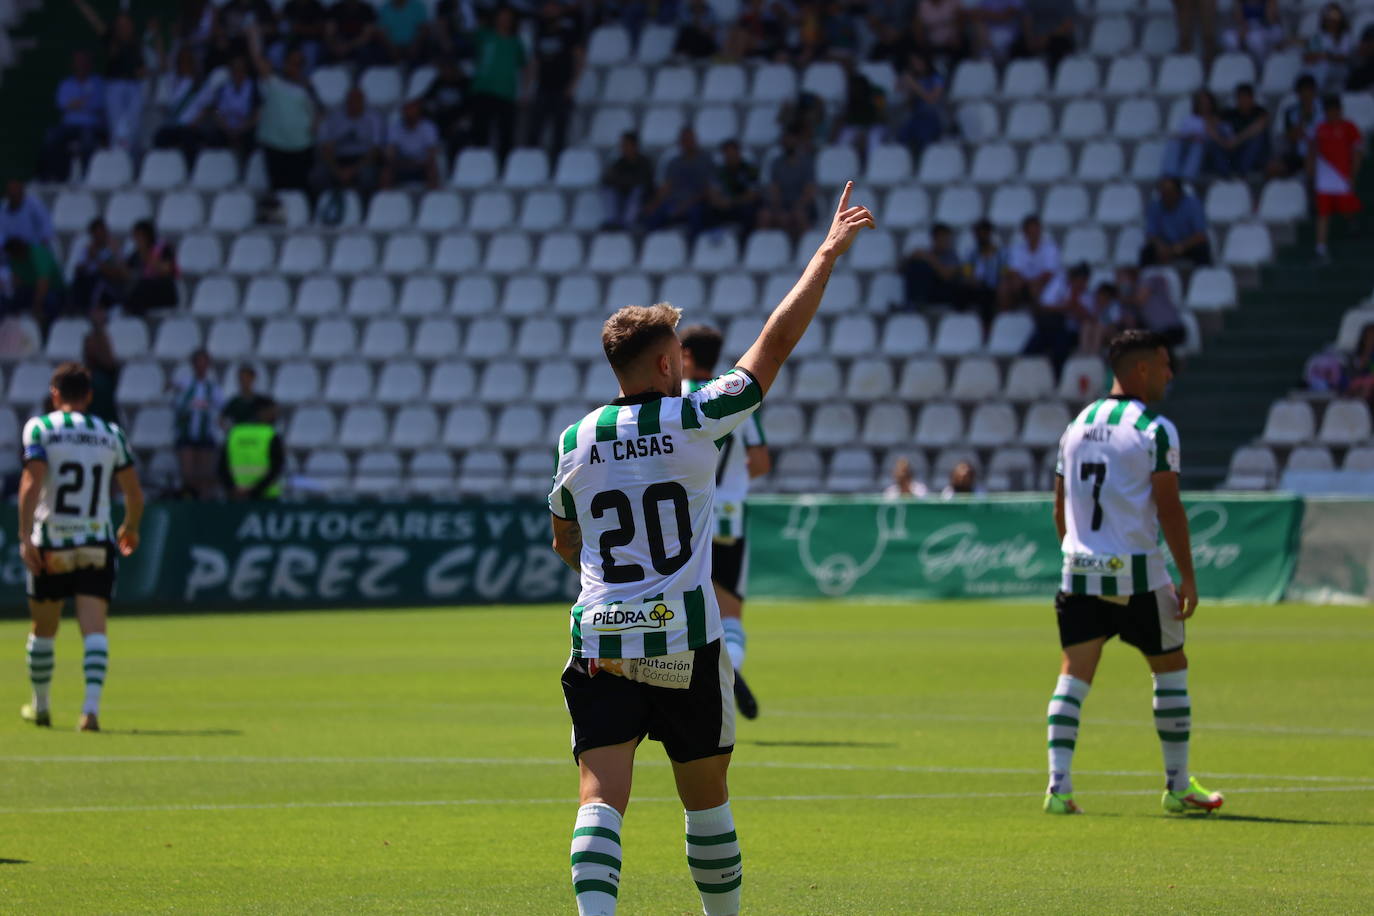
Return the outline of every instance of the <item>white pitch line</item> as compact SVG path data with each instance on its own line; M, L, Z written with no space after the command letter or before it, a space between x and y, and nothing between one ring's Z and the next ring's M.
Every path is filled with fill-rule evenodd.
M262 765L352 765L533 766L572 767L571 758L498 758L431 756L363 757L296 756L273 756L129 755L88 756L82 755L0 755L0 763L51 763L96 764L134 763ZM732 768L786 769L831 772L876 772L963 775L1042 775L1044 771L1038 768L974 767L905 765L882 765L780 761L763 761L745 759L732 761ZM1344 783L1374 782L1374 776L1343 776L1228 773L1211 773L1212 778L1223 779L1273 780L1288 782ZM1155 778L1160 775L1157 770L1080 770L1078 775ZM662 767L669 765L665 760L637 760L637 766Z
M572 797L538 798L339 801L220 804L194 804L50 807L46 808L0 808L0 815L30 814L39 815L74 813L221 812L271 810L381 808L549 805L572 805ZM818 794L733 796L732 802L765 802L878 801L1041 798L1037 792L951 793ZM1374 785L1355 786L1301 787L1259 787L1230 790L1230 794L1270 794L1304 792L1374 792ZM1096 796L1151 796L1157 794L1158 789L1140 790L1110 790L1091 793ZM681 803L677 797L635 797L635 803Z

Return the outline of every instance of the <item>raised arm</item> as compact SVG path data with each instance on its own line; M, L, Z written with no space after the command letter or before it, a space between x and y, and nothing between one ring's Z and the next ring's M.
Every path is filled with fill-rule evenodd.
M270 79L274 72L271 64L264 55L262 33L258 24L255 20L245 29L247 44L252 65L264 81Z
M1177 587L1180 609L1177 619L1186 619L1194 613L1198 603L1198 596L1187 516L1181 501L1179 475L1173 471L1160 471L1152 474L1152 484L1159 522L1165 540L1180 572L1181 581Z
M781 367L802 337L817 312L832 270L838 260L851 246L861 229L875 227L873 216L865 206L850 206L853 181L846 184L827 235L813 256L799 281L772 313L757 340L737 364L752 374L765 393L771 387Z

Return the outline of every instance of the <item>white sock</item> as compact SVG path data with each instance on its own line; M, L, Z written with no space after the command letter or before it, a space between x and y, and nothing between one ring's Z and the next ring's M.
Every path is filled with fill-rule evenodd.
M699 891L706 916L737 916L740 910L740 890L742 882L741 855L729 802L717 807L698 811L685 811L686 825L686 852L691 873Z
M1189 762L1189 745L1191 721L1191 706L1187 686L1187 669L1154 675L1153 705L1156 727L1160 739L1168 790L1173 791L1186 791L1190 785Z
M1048 792L1059 794L1069 794L1073 792L1071 769L1073 755L1075 750L1082 704L1091 687L1090 683L1066 674L1059 677L1047 711L1049 774Z
M585 804L579 808L571 847L571 871L579 916L614 916L616 909L622 857L620 834L623 816L611 806L601 803Z
M51 681L54 665L54 655L55 637L39 637L30 633L26 644L28 668L32 691L32 700L35 710L40 713L49 710Z
M84 655L83 664L86 688L82 714L98 715L108 664L108 640L106 634L94 633L84 636Z
M746 637L741 618L725 617L722 621L725 646L734 670L742 670L746 654Z

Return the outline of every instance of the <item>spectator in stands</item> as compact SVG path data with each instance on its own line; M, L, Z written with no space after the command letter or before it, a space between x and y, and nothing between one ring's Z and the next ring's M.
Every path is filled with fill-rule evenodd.
M116 304L122 301L128 278L128 271L119 256L104 220L98 217L88 223L88 236L73 272L71 294L73 308L79 313Z
M1061 60L1073 53L1077 45L1076 35L1078 18L1078 12L1075 0L1026 0L1023 13L1021 37L1016 48L1017 56L1045 57L1052 77Z
M175 418L176 446L181 472L183 496L193 499L206 499L212 497L216 484L217 448L215 429L223 400L222 390L211 374L211 360L207 350L199 349L191 355L191 370L189 375L182 375L172 383L172 400Z
M1141 252L1139 265L1143 267L1191 262L1191 266L1207 266L1213 262L1204 211L1201 203L1195 195L1185 194L1179 180L1170 176L1159 179L1157 197L1151 201L1146 214L1146 242Z
M1364 326L1361 332L1358 345L1350 360L1350 374L1345 394L1362 399L1374 407L1374 322Z
M865 161L874 147L885 141L887 133L887 106L886 94L863 75L852 63L846 61L846 101L836 124L834 143L854 146Z
M934 304L963 306L967 300L962 266L956 250L953 229L945 223L937 223L932 227L929 247L911 251L904 260L902 266L905 310L914 310Z
M7 259L12 290L8 310L20 313L27 311L44 329L59 315L65 304L65 288L61 269L46 245L29 243L17 236L11 236L3 242L3 251Z
M198 124L208 94L203 81L196 56L189 46L183 46L176 55L174 72L164 75L163 89L159 93L159 102L163 112L162 121L154 136L153 145L160 149L173 148L180 149L190 170L201 147L203 136Z
M389 127L381 187L390 188L399 184L422 183L430 190L439 187L439 159L443 151L437 127L423 116L421 103L416 99L405 103Z
M944 104L946 89L944 77L935 70L928 56L914 51L909 57L899 79L899 89L905 100L906 108L897 131L897 140L911 149L914 159L928 145L938 140L943 132L947 118Z
M1308 39L1303 57L1305 73L1312 75L1316 81L1318 89L1323 92L1339 92L1344 85L1355 44L1349 21L1342 7L1337 3L1328 3L1322 9L1317 33Z
M576 7L564 4L558 0L545 0L536 25L532 61L534 91L529 112L527 145L539 146L547 126L551 135L550 156L555 161L565 146L569 122L574 108L575 94L585 66L585 40L581 17Z
M1002 61L1008 59L1013 49L1021 39L1023 0L978 0L969 4L969 14L974 24L977 38L977 49L980 55Z
M1058 374L1067 359L1079 346L1082 325L1094 319L1093 294L1089 287L1091 268L1085 263L1076 264L1066 272L1060 271L1046 287L1034 307L1034 331L1024 350L1027 355L1047 355Z
M1210 60L1215 53L1216 38L1217 0L1173 0L1176 17L1176 29L1178 37L1178 52L1185 54L1193 54L1195 40L1200 33L1203 56Z
M905 499L918 499L926 497L928 493L926 486L921 482L915 479L910 460L905 457L899 457L894 463L892 474L892 482L883 490L883 497L890 500Z
M1199 89L1193 93L1191 114L1179 121L1165 147L1161 168L1162 175L1192 180L1198 178L1202 172L1205 156L1208 151L1223 149L1230 139L1226 125L1220 120L1215 98L1209 90Z
M514 133L518 115L517 100L522 96L525 72L529 58L523 42L516 32L515 12L504 5L495 12L492 27L479 29L476 34L477 62L471 83L474 143L488 145L495 141L499 157L503 162L514 142Z
M422 0L388 0L379 9L377 14L379 35L390 62L401 64L417 62L426 47L428 32L428 10Z
M280 30L279 39L269 50L269 58L279 64L284 62L286 53L293 47L298 48L305 54L307 70L313 70L322 59L329 12L319 0L287 0L280 8Z
M329 190L353 189L367 195L376 185L383 151L384 127L380 115L367 107L366 96L360 88L352 87L346 95L343 107L335 110L325 120L319 137L320 161L316 180L319 187Z
M229 79L215 88L208 98L199 118L204 141L207 146L232 149L243 161L254 147L256 133L260 118L260 98L256 82L251 78L247 61L243 56L236 56L229 64Z
M478 8L474 0L439 0L434 9L434 19L431 25L431 35L438 49L438 60L440 64L449 59L467 65L472 61L475 51L473 37L479 25Z
M131 234L134 250L127 260L127 268L132 281L125 303L125 310L134 315L143 315L152 309L176 307L179 299L177 280L179 273L172 244L165 239L159 239L154 222L144 219L135 223Z
M1284 42L1284 30L1278 0L1233 0L1231 7L1232 26L1222 33L1222 44L1227 52L1247 52L1262 63L1271 49L1279 47Z
M715 169L710 154L699 146L693 128L685 127L679 133L678 154L669 160L663 174L663 180L653 198L645 208L644 227L650 231L673 225L685 225L690 239L695 237L703 227L706 213L707 193L711 185Z
M653 192L654 164L642 153L637 134L628 131L621 136L619 157L606 167L601 177L604 217L603 230L627 230L637 222Z
M1281 120L1282 142L1279 155L1271 162L1268 170L1271 177L1288 177L1303 171L1306 167L1309 139L1322 117L1318 96L1316 80L1309 74L1302 74L1295 82L1294 90L1298 98L1283 111Z
M218 475L225 492L235 501L275 500L281 497L281 481L285 468L286 460L283 442L275 427L276 405L269 397L257 404L251 419L239 423L230 428L218 463Z
M743 239L756 223L761 201L760 177L758 167L743 158L739 141L733 139L723 142L721 149L721 161L708 192L709 209L708 226L734 226Z
M1172 347L1182 346L1186 339L1186 331L1171 285L1163 271L1155 270L1142 274L1135 266L1122 266L1116 272L1117 299L1121 305L1121 320L1123 327L1148 330L1160 335Z
M191 52L192 56L198 59L203 53L209 42L216 20L216 6L209 0L184 0L179 5L178 17L173 21L171 32L174 47Z
M133 19L126 9L118 12L109 26L85 0L71 0L77 9L101 38L105 48L105 106L110 139L115 145L132 150L139 136L143 106L143 81L145 70L142 44Z
M1256 103L1254 87L1247 83L1237 85L1235 105L1224 112L1222 118L1225 128L1222 142L1213 148L1214 170L1223 176L1247 177L1261 171L1270 158L1269 141L1270 116L1267 110Z
M739 61L752 57L768 60L776 59L785 50L790 16L785 6L775 0L747 0L741 13L727 34L722 54L726 60Z
M969 461L959 461L951 471L948 484L942 489L941 499L950 499L957 495L979 495L985 492L977 483L977 472L974 466Z
M17 179L10 179L6 184L4 199L0 203L0 243L12 237L17 237L30 244L40 244L52 249L55 235L51 217L46 207L36 195L28 193L25 184Z
M709 58L716 54L719 48L718 31L719 27L714 10L706 0L689 0L682 9L673 52L699 61Z
M1109 339L1122 327L1123 319L1118 287L1110 282L1100 282L1094 290L1086 308L1087 314L1080 320L1078 353L1097 356L1102 355Z
M1361 201L1354 191L1363 156L1363 138L1357 126L1344 117L1341 96L1333 94L1326 97L1323 104L1325 118L1313 134L1309 149L1307 169L1316 197L1316 255L1320 261L1329 263L1330 257L1327 245L1332 214L1341 214L1351 221L1362 209Z
M112 340L108 332L108 314L103 305L96 305L89 311L90 328L83 341L82 360L91 373L94 398L86 412L111 423L121 423L115 397L121 366L114 349Z
M1047 286L1061 271L1060 253L1054 241L1044 235L1043 226L1039 217L1033 214L1023 218L1020 237L1012 244L1008 258L1009 301L1013 304L1028 304L1034 306L1040 302Z
M1351 66L1345 89L1352 92L1367 91L1374 87L1374 23L1365 27L1361 34L1359 43L1351 59Z
M918 46L926 55L944 58L950 66L967 53L967 43L964 30L966 14L964 0L920 0L916 7L913 23L913 28Z
M249 49L261 81L259 85L262 103L257 129L257 141L263 149L270 186L273 192L287 190L310 191L309 181L314 159L314 139L318 117L318 110L313 90L306 79L304 54L297 48L288 52L279 74L263 56L260 33L255 28L250 30Z
M421 98L422 106L426 117L434 122L449 153L456 153L468 144L471 123L467 102L469 86L469 80L455 59L447 54L439 56L438 71L434 80Z
M73 156L79 156L84 168L94 150L106 138L105 91L103 81L93 74L90 55L83 50L72 54L72 74L60 82L55 99L61 114L60 123L47 131L37 171L41 179L57 182L67 182Z
M328 8L329 18L325 25L325 44L332 61L351 63L362 69L381 62L385 54L379 34L376 9L364 0L338 0Z
M1007 254L998 244L992 223L986 219L981 219L974 226L974 244L963 260L963 269L970 301L976 304L986 321L993 313L1007 310L1011 308L1021 282L1021 277L1010 270Z
M237 374L238 391L223 408L220 414L220 426L226 430L237 424L248 422L256 418L263 406L272 404L272 399L256 390L257 370L251 363L243 363L239 368Z
M782 138L783 153L773 160L763 207L760 212L759 228L780 228L790 235L794 242L809 229L816 217L816 196L817 192L814 156L806 146L800 133L791 131Z
M220 5L204 63L209 73L221 66L227 66L232 57L250 54L250 32L259 35L261 49L266 49L275 41L277 24L273 6L266 0L229 0Z

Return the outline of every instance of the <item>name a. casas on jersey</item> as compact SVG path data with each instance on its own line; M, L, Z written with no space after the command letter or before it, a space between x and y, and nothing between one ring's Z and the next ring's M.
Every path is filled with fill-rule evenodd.
M614 440L608 443L595 444L590 446L588 464L598 464L607 460L602 453L602 448L609 447L611 459L620 460L668 455L675 453L671 433L662 435L644 436L631 439Z

